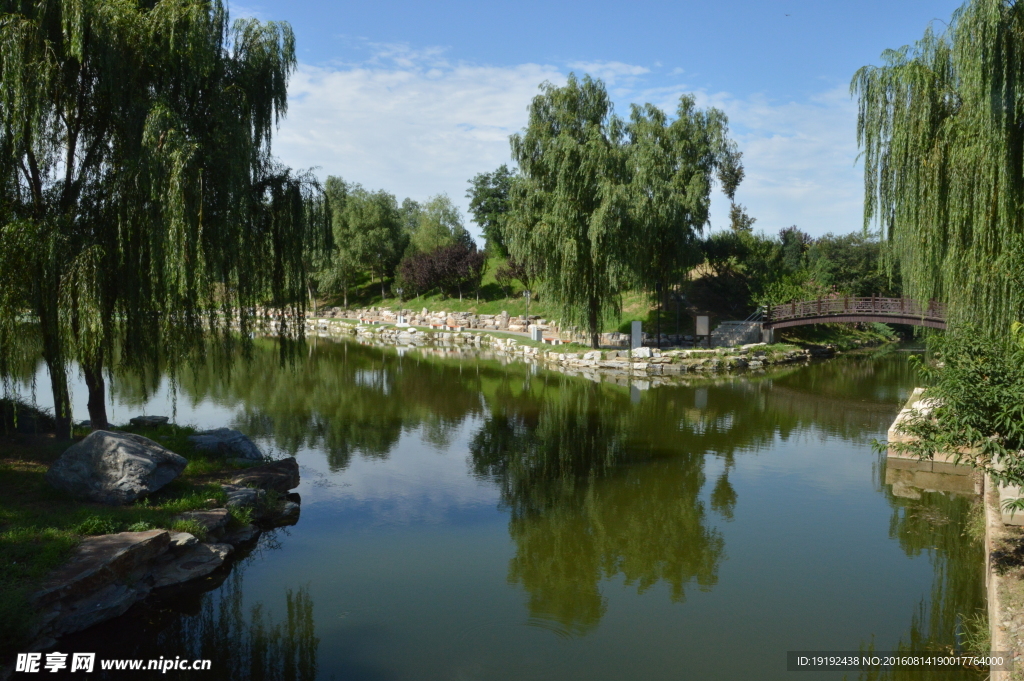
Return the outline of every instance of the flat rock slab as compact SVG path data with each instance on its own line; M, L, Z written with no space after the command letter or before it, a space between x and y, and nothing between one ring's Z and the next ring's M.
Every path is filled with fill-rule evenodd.
M151 530L142 532L128 532L84 538L69 562L52 573L33 599L38 606L67 598L78 598L94 592L127 577L139 567L168 550L170 542L169 532L163 530Z
M169 418L165 416L149 415L147 416L139 416L131 418L130 421L131 425L138 427L155 427L169 423Z
M136 434L98 430L91 433L81 441L68 448L46 472L46 480L53 486L92 501L113 505L126 504L157 490L178 477L187 465L187 460L154 441Z
M230 515L227 509L222 508L202 511L194 511L182 513L174 518L176 520L194 520L207 529L208 532L214 533L224 529L230 519Z
M231 484L244 487L255 487L268 490L272 489L284 494L299 485L300 481L298 464L294 456L282 460L246 469L231 480Z
M99 591L87 595L63 609L51 634L58 636L76 632L123 614L141 597L140 590L124 584L110 584Z
M253 442L238 430L226 428L221 428L198 433L188 437L188 441L199 451L214 454L228 458L235 458L250 461L258 461L263 459L263 454Z
M262 489L250 487L246 487L230 484L221 485L228 497L226 504L227 509L238 508L253 507L257 506L266 495L266 491Z
M225 559L234 550L230 544L212 544L200 543L186 550L172 561L159 567L152 575L153 580L152 587L156 589L185 583L204 576L212 572L223 564Z

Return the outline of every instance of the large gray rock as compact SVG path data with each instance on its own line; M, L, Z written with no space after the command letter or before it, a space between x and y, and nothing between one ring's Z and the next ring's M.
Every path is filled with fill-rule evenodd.
M188 437L188 441L199 451L210 453L231 458L243 459L249 461L258 461L263 459L263 454L251 440L239 431L227 428L219 428L214 430L204 431Z
M154 441L136 434L97 430L66 450L50 468L45 477L51 485L92 501L114 505L128 503L157 490L178 477L187 465L187 460Z

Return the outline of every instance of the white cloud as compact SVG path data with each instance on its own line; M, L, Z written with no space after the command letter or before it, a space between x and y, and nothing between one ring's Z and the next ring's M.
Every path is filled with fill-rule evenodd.
M813 95L802 101L774 102L761 94L741 98L725 93L695 92L698 103L701 107L716 106L729 116L731 133L743 153L746 176L736 197L758 221L754 227L772 233L794 224L813 235L858 231L862 225L863 178L861 165L857 162L856 129L856 105L844 86ZM681 85L646 90L635 94L631 101L650 101L670 112L674 110L681 94L693 90ZM728 200L719 194L713 198L712 225L717 229L728 225Z
M384 188L401 198L408 196L420 200L444 191L463 206L467 182L476 173L489 171L509 161L509 136L522 129L527 120L527 107L543 81L565 82L556 67L533 64L497 67L445 63L436 52L422 53L395 49L377 54L371 63L341 68L301 65L289 86L289 113L275 139L275 152L291 167L320 166L320 176L337 175L371 188Z
M580 62L569 62L568 66L580 75L587 74L603 80L609 87L622 84L630 84L635 82L637 77L650 73L650 69L642 66L628 64L616 61L600 61Z
M718 98L718 105L729 115L737 141L744 153L746 178L737 195L737 200L746 205L750 213L760 221L755 226L771 232L793 224L814 235L855 231L862 227L863 176L856 143L856 106L845 87L825 92L801 102L773 103L760 96L741 100L724 97ZM726 201L718 201L713 222L716 226L727 224Z
M487 66L447 61L442 49L366 43L373 55L362 63L315 67L302 64L292 80L288 116L275 140L275 151L285 163L299 169L319 165L322 178L329 174L419 200L443 191L465 209L468 178L509 162L509 135L521 130L527 120L527 107L544 80L562 84L570 67L601 76L610 85L621 115L627 115L628 103L651 101L671 112L686 86L636 87L658 77L644 67L614 62L577 62L566 67L537 64ZM772 232L795 223L812 234L860 229L862 177L856 165L855 105L842 88L802 100L777 103L763 96L736 97L726 93L696 92L700 105L721 107L729 116L733 134L744 154L747 176L736 197L758 221L755 227ZM728 202L719 195L713 202L712 224L717 228L727 225Z

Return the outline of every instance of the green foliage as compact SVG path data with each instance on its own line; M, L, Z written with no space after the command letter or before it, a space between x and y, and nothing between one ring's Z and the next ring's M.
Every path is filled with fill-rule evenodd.
M170 529L176 532L185 532L193 535L200 541L206 541L208 532L206 526L195 520L187 519L185 520L179 520L175 521L171 524Z
M229 513L233 526L245 526L250 524L253 522L255 515L253 507L237 507L229 509Z
M987 655L991 649L991 632L987 609L979 609L973 613L962 617L963 635L963 647L964 651L978 652Z
M881 242L860 233L853 233L837 236L830 233L811 242L805 253L807 270L811 278L823 289L849 296L867 296L876 295L898 297L903 293L895 274L891 275L885 271Z
M1024 52L1018 49L1024 18L1024 4L1008 0L968 0L940 34L929 27L920 42L882 53L883 66L860 68L850 87L859 99L858 139L863 151L865 174L865 224L876 221L900 266L904 288L911 298L948 301L950 319L955 325L971 319L984 332L999 334L1024 313L1021 282L1024 226L1024 168L1019 161L1024 134Z
M753 224L756 222L756 218L748 215L744 206L733 202L730 208L730 227L733 231L740 232L751 232L753 228Z
M621 294L636 285L653 292L664 286L672 272L696 261L695 233L706 222L712 170L727 166L727 193L731 194L742 175L738 155L725 137L725 116L716 110L696 111L693 97L683 96L673 122L654 106L634 107L628 125L615 115L603 83L586 75L582 81L571 74L564 88L545 83L531 105L527 129L511 138L513 157L522 173L513 183L510 215L506 237L512 257L538 271L543 293L560 309L559 317L568 324L588 331L596 348L599 330L606 316L619 314Z
M150 523L146 521L137 521L139 522L133 523L126 528L125 531L130 532L142 532L154 529L154 526Z
M329 177L327 199L331 208L335 248L320 278L328 285L341 286L347 299L348 286L360 272L366 272L379 279L383 296L385 278L392 276L408 242L408 237L404 229L402 213L395 196L383 190L371 192L356 184L347 184L339 178Z
M108 517L104 518L94 515L92 515L74 528L75 533L83 535L99 535L115 533L121 530L120 524Z
M933 339L933 351L939 366L921 365L922 374L934 384L924 392L932 407L927 413L918 412L902 426L902 431L915 438L908 442L890 443L889 447L923 457L952 453L963 462L990 473L999 481L1017 485L1024 484L1024 396L1024 327L1015 323L1009 337L993 339L968 323ZM1024 503L1017 503L1016 508L1024 508Z
M472 243L472 239L465 227L459 210L447 195L441 194L430 198L419 212L414 230L411 235L410 244L411 249L416 252L429 253L441 247L462 243L468 246Z
M286 24L245 19L230 24L221 2L167 0L141 4L102 0L86 3L66 1L10 5L0 25L0 223L0 354L4 355L26 310L39 322L55 400L58 436L70 436L67 364L76 359L85 370L94 424L105 424L102 369L113 361L113 347L121 346L120 360L140 368L163 355L177 361L187 356L210 328L227 328L231 308L240 311L243 331L249 328L254 307L266 303L303 313L310 251L327 245L327 219L314 177L283 169L270 155L270 132L286 110L287 81L296 64L292 31Z
M693 284L686 297L699 308L743 318L758 306L837 295L860 296L881 295L900 296L902 290L886 271L881 243L875 238L861 234L832 235L813 238L794 226L783 230L775 238L741 229L723 230L709 234L701 244L704 260L702 275Z
M694 96L685 95L680 98L675 119L670 121L663 111L652 105L632 106L630 120L625 127L628 142L625 147L627 176L623 178L628 196L628 212L632 242L629 249L637 285L653 295L667 289L670 280L700 261L699 234L708 222L713 174L718 169L730 200L743 174L739 153L727 135L727 119L721 111L713 108L703 111L697 109Z
M501 257L508 258L508 252L504 234L504 221L510 209L510 193L515 171L502 164L492 173L479 173L469 181L470 187L466 197L470 199L469 210L475 222L480 226L486 241L487 250Z

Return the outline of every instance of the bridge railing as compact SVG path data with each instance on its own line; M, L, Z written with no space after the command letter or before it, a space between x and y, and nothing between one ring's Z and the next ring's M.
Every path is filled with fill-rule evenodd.
M851 314L875 315L899 317L915 317L934 320L945 320L945 305L934 301L925 303L909 298L890 298L873 296L871 297L833 297L787 303L771 306L768 310L765 322L777 322L793 319Z

